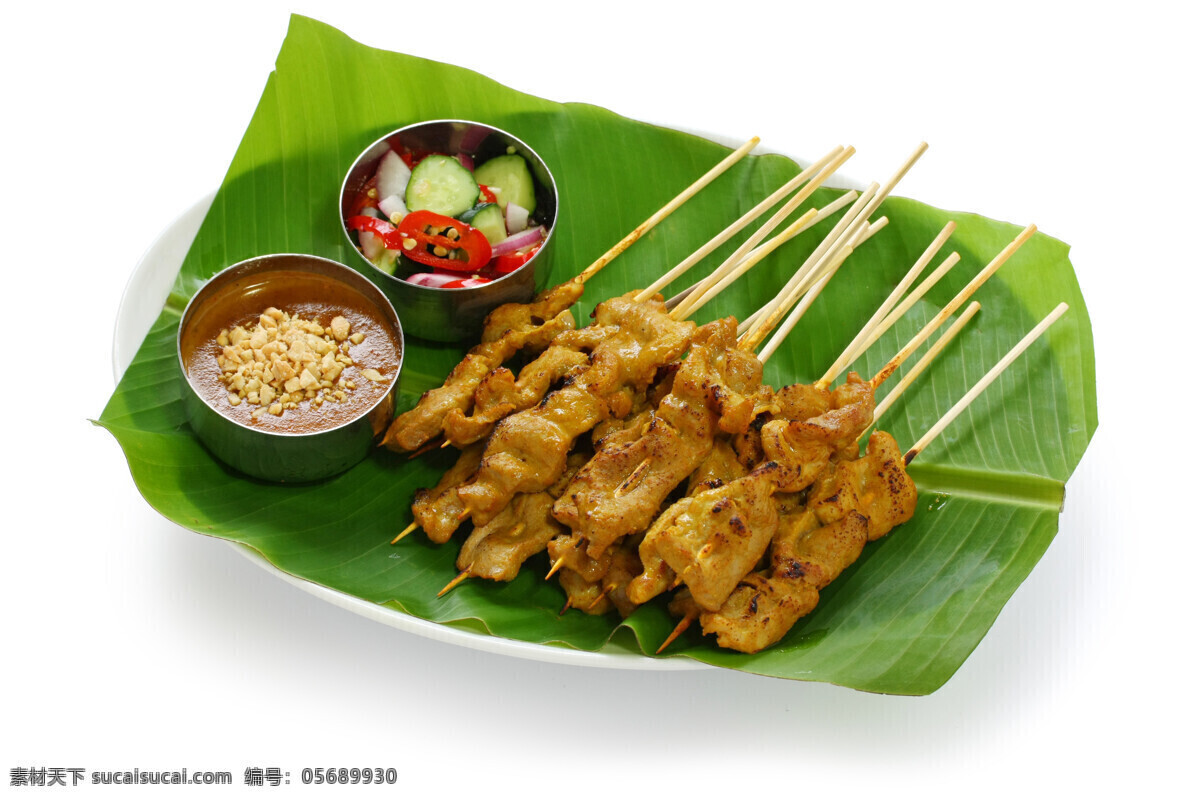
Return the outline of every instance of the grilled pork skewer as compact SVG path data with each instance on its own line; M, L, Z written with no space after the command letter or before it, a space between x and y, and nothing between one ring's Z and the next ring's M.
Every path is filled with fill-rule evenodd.
M660 416L655 417L640 439L610 448L600 448L593 460L583 468L555 506L555 518L569 525L578 544L587 546L585 565L592 568L606 558L615 542L628 534L645 530L657 514L661 503L682 480L692 474L711 454L718 429L727 434L745 434L755 415L753 396L761 378L761 362L747 356L810 284L820 283L807 299L809 305L852 249L877 228L862 233L868 219L926 149L923 143L880 192L874 183L812 253L777 298L753 316L762 318L749 329L742 353L737 348L735 328L724 330L724 340L713 349L718 355L714 358L707 347L695 347L688 364L695 360L694 370L686 365ZM733 275L711 278L701 284L672 314L692 313L729 283ZM953 222L943 230L893 294L890 304L914 281L953 231ZM728 366L741 363L742 368L727 375L712 365ZM801 314L795 314L780 333L783 337L794 327ZM730 400L735 400L742 414L733 416L726 411ZM743 377L740 386L728 380L740 371ZM551 573L563 563L557 559Z
M593 349L616 333L618 325L606 323L602 314L595 324L582 329L565 331L556 336L549 348L522 371L521 376L513 381L511 371L503 369L495 370L481 382L475 393L477 414L468 417L455 407L445 414L443 424L448 440L465 447L494 430L494 417L533 406L558 373L564 378L585 370L592 357L582 358L582 351ZM457 490L479 467L480 457L472 450L472 455L459 461L453 470L453 482L445 475L433 492L422 490L413 503L414 522L392 540L393 545L420 525L430 524L431 540L445 542L465 517L461 500L448 494ZM849 192L815 214L807 214L769 244L755 250L749 257L756 262L761 259L761 253L790 238L799 230L833 213L856 195Z
M757 652L779 640L802 617L816 607L820 591L859 557L866 542L878 539L913 516L917 492L905 468L946 427L1069 308L1062 302L1015 346L903 456L892 438L879 430L872 434L864 458L832 465L812 489L805 511L785 519L772 543L769 570L747 576L718 611L705 611L682 603L675 606L686 616L675 631L681 631L691 619L698 615L705 633L716 634L718 645L748 653ZM673 632L664 647L679 633ZM970 308L964 318L975 312Z
M762 363L756 356L737 347L737 322L732 317L706 326L693 342L691 354L678 375L672 393L665 400L640 438L617 447L604 447L580 472L555 507L555 517L588 540L588 555L597 558L624 535L646 530L666 496L693 472L708 455L719 429L727 434L744 433L754 420L757 394L761 383ZM830 235L836 238L842 230L853 228L871 195L863 194ZM843 261L850 251L829 251ZM850 244L861 244L863 236Z
M586 359L578 351L593 348L612 332L593 325L577 331L567 331L555 337L548 349L523 369L516 379L508 369L498 367L481 381L474 394L474 411L469 417L464 409L452 408L442 421L447 443L462 448L491 434L496 422L509 414L531 408L541 400L551 385L565 377L573 367L582 365ZM775 249L837 211L855 197L855 192L848 192L820 210L810 210L765 244L751 250L747 247L745 258L737 258L743 251L742 247L713 273L718 274L734 269L744 272L758 263ZM808 197L827 176L829 170L841 162L836 162L822 171L759 230L746 244L757 243ZM634 299L642 303L646 294L644 289ZM700 287L699 283L683 295Z
M539 456L547 461L561 452L565 458L574 445L574 441L591 423L588 404L604 398L604 391L610 391L614 397L624 398L629 387L616 385L601 390L588 378L597 372L596 365L600 365L600 375L604 374L608 348L622 357L611 361L627 368L636 362L636 348L631 347L627 331L618 323L592 353L587 367L569 376L573 380L569 385L547 397L537 408L505 418L488 444L487 449L491 450L497 437L521 421L538 435L527 440L539 447ZM691 380L694 373L703 372L707 363L703 343L710 335L723 336L725 346L719 350L743 366L733 370L740 373L751 363L750 388L756 389L761 378L761 365L750 355L736 350L736 321L730 319L707 325L702 336L692 337L680 344L691 347L692 351L686 363L673 378L668 401L675 392L674 386L686 380ZM525 527L514 533L503 534L506 541L517 538L529 544L529 550L510 547L506 550L517 563L507 571L479 572L476 567L475 559L468 555L460 556L459 566L468 574L508 580L515 575L520 562L532 554L534 546L546 547L549 540L540 533L534 533L532 527ZM530 468L530 458L506 448L500 452L504 458L515 457L518 467L509 470L509 464L502 464L493 472L505 477L505 470L535 481L545 475L557 474L560 470L551 465L540 472ZM495 519L507 518L516 504L526 505L531 494L541 494L535 489L520 489L516 495L508 499L495 517L481 523L476 519L476 532L483 531L483 537L495 535L499 530ZM725 411L721 417L741 418L741 422L728 422L729 426L741 427L748 424L753 417L754 407L753 398L742 398L735 402L727 388L720 399L725 402ZM633 319L644 320L647 309L654 310L656 323L668 328L682 324L671 322L662 308L650 309L655 305L661 306L661 299L639 303L626 296L629 309L636 310L639 315ZM467 492L485 471L488 455L486 449L479 470L469 483L458 490L459 497L469 509ZM652 325L636 325L645 336L644 340L634 338L641 347L643 341L658 344L662 343ZM607 436L606 450L630 438L621 432ZM597 326L602 326L610 310L603 304L596 310ZM619 411L612 416L619 417L632 411L632 405L622 398ZM692 413L685 407L676 404L677 422ZM473 532L463 552L470 548L470 543L477 537ZM695 416L702 424L706 419L706 413ZM638 396L645 390L636 385L633 390ZM654 369L655 376L662 371L663 365ZM549 408L547 419L538 419ZM677 354L669 362L678 365ZM789 236L785 230L776 240ZM648 364L639 368L646 375ZM610 581L609 592L617 586ZM545 527L539 526L537 531L547 531ZM581 407L585 410L584 414L577 413ZM708 432L707 439L711 441L712 433ZM578 430L568 428L578 424ZM664 401L659 401L658 408L662 407ZM682 477L692 470L690 466ZM610 307L617 301L609 301ZM624 327L630 327L627 319Z
M766 461L746 477L721 488L686 499L664 512L648 532L640 548L645 572L631 583L628 594L636 602L644 602L666 590L677 577L687 583L697 604L711 612L718 609L733 588L739 570L758 561L768 545L779 520L771 514L771 498L776 494L806 489L840 448L857 450L857 441L874 417L874 391L943 322L1032 235L1034 227L1030 225L986 267L867 384L854 376L839 391L852 387L853 399L847 402L835 400L832 410L810 420L772 421L762 427L761 444ZM844 367L856 344L852 343L814 387L823 391ZM714 514L728 513L725 528L699 525L699 508L711 502ZM854 341L860 342L865 338L861 333Z

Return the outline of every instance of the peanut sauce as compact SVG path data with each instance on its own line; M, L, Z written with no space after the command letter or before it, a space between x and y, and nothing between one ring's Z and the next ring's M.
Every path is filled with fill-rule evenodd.
M181 337L181 353L188 380L199 396L221 414L249 428L266 432L301 434L328 430L354 420L372 409L393 385L400 361L399 345L393 331L378 308L354 289L326 276L304 271L283 270L251 275L223 287L194 312ZM345 366L339 377L354 385L340 402L328 398L317 407L308 398L278 416L265 412L265 407L245 402L231 406L228 387L221 380L222 370L217 360L223 349L217 340L222 331L230 331L239 325L250 331L258 322L260 315L270 306L328 328L335 317L342 316L350 323L350 333L364 335L359 344L346 341L353 364ZM361 373L374 368L385 380L374 383ZM254 418L251 413L262 407L263 413Z

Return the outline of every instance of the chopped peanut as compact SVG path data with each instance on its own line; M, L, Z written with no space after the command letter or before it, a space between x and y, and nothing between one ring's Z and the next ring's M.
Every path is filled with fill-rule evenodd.
M240 325L230 330L222 330L216 340L222 350L216 357L230 405L237 406L244 402L253 407L250 418L257 421L265 412L279 417L287 410L297 409L305 399L316 409L326 402L343 402L355 386L341 377L344 368L355 364L348 354L350 344L361 344L365 339L363 332L351 333L349 320L340 315L334 318L327 328L314 320L306 320L270 306L258 316L257 323L250 331ZM362 369L363 377L376 382L387 381L375 368Z

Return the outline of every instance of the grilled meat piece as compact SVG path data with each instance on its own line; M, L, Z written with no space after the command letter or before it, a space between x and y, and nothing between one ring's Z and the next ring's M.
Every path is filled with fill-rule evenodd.
M740 461L729 438L721 437L714 441L713 448L689 478L687 494L691 495L703 490L715 488L749 474Z
M485 377L523 349L533 352L544 350L554 337L574 327L574 319L567 309L582 296L583 284L573 280L542 292L529 304L505 304L496 308L485 320L482 342L471 350L451 372L442 386L425 392L416 406L393 420L381 442L390 449L400 451L415 451L440 434L446 415L455 409L465 412L471 408L476 388Z
M753 354L737 349L736 320L728 318L705 325L695 333L688 357L676 373L671 392L663 398L639 437L610 437L573 480L555 507L555 517L583 533L588 541L589 554L596 557L623 536L645 530L656 515L663 500L698 467L710 451L718 428L730 431L749 425L753 418L754 396L761 382L761 363Z
M475 528L463 545L457 559L457 567L477 577L500 581L512 581L517 575L521 564L528 558L544 549L549 541L563 530L553 519L550 513L554 498L545 491L529 494L519 494L497 515L486 525Z
M811 489L806 509L783 517L771 545L770 570L752 575L742 581L718 611L706 610L699 615L703 631L717 636L718 645L751 654L779 641L797 621L816 606L820 592L860 556L867 540L875 540L914 515L917 497L914 483L904 470L903 456L891 435L877 431L871 435L864 457L833 462Z
M765 552L777 527L778 516L773 498L774 484L756 471L749 476L678 501L662 514L647 533L639 551L644 566L661 569L656 562L660 559L687 584L696 602L703 608L717 610L733 590L740 579L748 573ZM645 602L657 593L659 585L654 572L634 579L629 588L630 599L639 603Z
M580 571L565 567L558 573L560 585L568 595L569 606L597 616L615 607L622 617L628 617L638 606L627 597L626 589L631 580L641 572L641 563L638 555L639 535L627 538L607 551L600 562L591 562L597 566L605 564L603 572L590 567Z
M469 416L462 408L453 408L446 415L443 426L446 437L452 445L461 449L490 435L496 422L511 413L531 407L541 400L552 385L574 369L586 365L589 355L576 349L556 344L551 345L521 371L519 378L513 375L512 371L503 367L492 371L481 383L475 392L473 412Z
M454 465L444 473L433 489L417 489L411 509L415 520L431 541L441 544L447 542L463 521L464 507L456 491L477 469L484 450L483 444L477 444L462 451Z
M834 453L846 448L853 448L853 457L857 456L857 439L873 419L875 404L871 384L852 372L845 383L832 393L832 407L823 413L809 418L775 419L761 426L761 443L766 458L789 467L792 472L779 484L778 491L797 492L809 486L823 471ZM806 405L796 409L805 414L816 406Z
M761 441L768 459L747 476L679 501L660 516L643 541L641 552L645 571L630 587L630 598L643 603L667 587L668 569L683 578L698 605L710 611L718 611L740 579L752 570L775 535L779 517L775 494L800 492L823 474L834 454L854 444L874 414L872 387L852 372L846 383L832 393L830 410L808 420L773 420L763 425ZM796 408L802 414L822 404L807 402L813 393L796 393L807 400Z
M509 581L515 578L522 563L531 556L545 549L550 542L564 530L551 516L550 509L570 478L588 458L587 454L578 453L570 455L566 473L545 491L516 495L501 512L485 525L475 528L461 548L457 561L458 568L478 577L501 581Z
M833 393L811 384L792 384L774 392L767 386L763 386L756 401L758 413L755 421L748 430L732 437L731 444L740 461L748 472L767 459L761 443L761 428L770 420L806 420L829 411L833 404Z
M616 325L619 329L595 347L587 369L568 376L565 386L546 396L538 406L511 415L497 423L475 477L458 491L476 526L486 525L517 492L537 492L552 484L563 473L567 454L577 438L608 416L619 416L631 410L635 394L647 388L661 366L677 360L686 349L695 323L671 320L660 297L637 304L630 296L621 296L600 304L595 314L597 325Z
M869 518L868 541L876 541L896 526L911 519L916 507L917 493L915 485L906 471L902 452L892 436L886 432L874 431L869 439L866 453L862 458L837 462L833 470L827 472L810 490L809 506L824 523L841 518L853 508Z

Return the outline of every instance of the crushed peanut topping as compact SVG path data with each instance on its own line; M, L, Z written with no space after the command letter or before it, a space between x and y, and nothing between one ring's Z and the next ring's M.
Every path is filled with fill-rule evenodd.
M362 333L351 333L349 320L340 315L334 318L327 329L314 320L307 320L272 307L264 311L253 329L247 330L240 325L230 330L222 330L216 340L222 351L216 357L230 405L236 406L244 402L258 407L251 412L251 418L258 419L264 412L278 416L307 400L317 409L325 402L343 402L355 385L342 377L343 369L355 364L349 353L351 344L359 344L365 339ZM360 373L373 383L388 380L375 369L367 368Z

